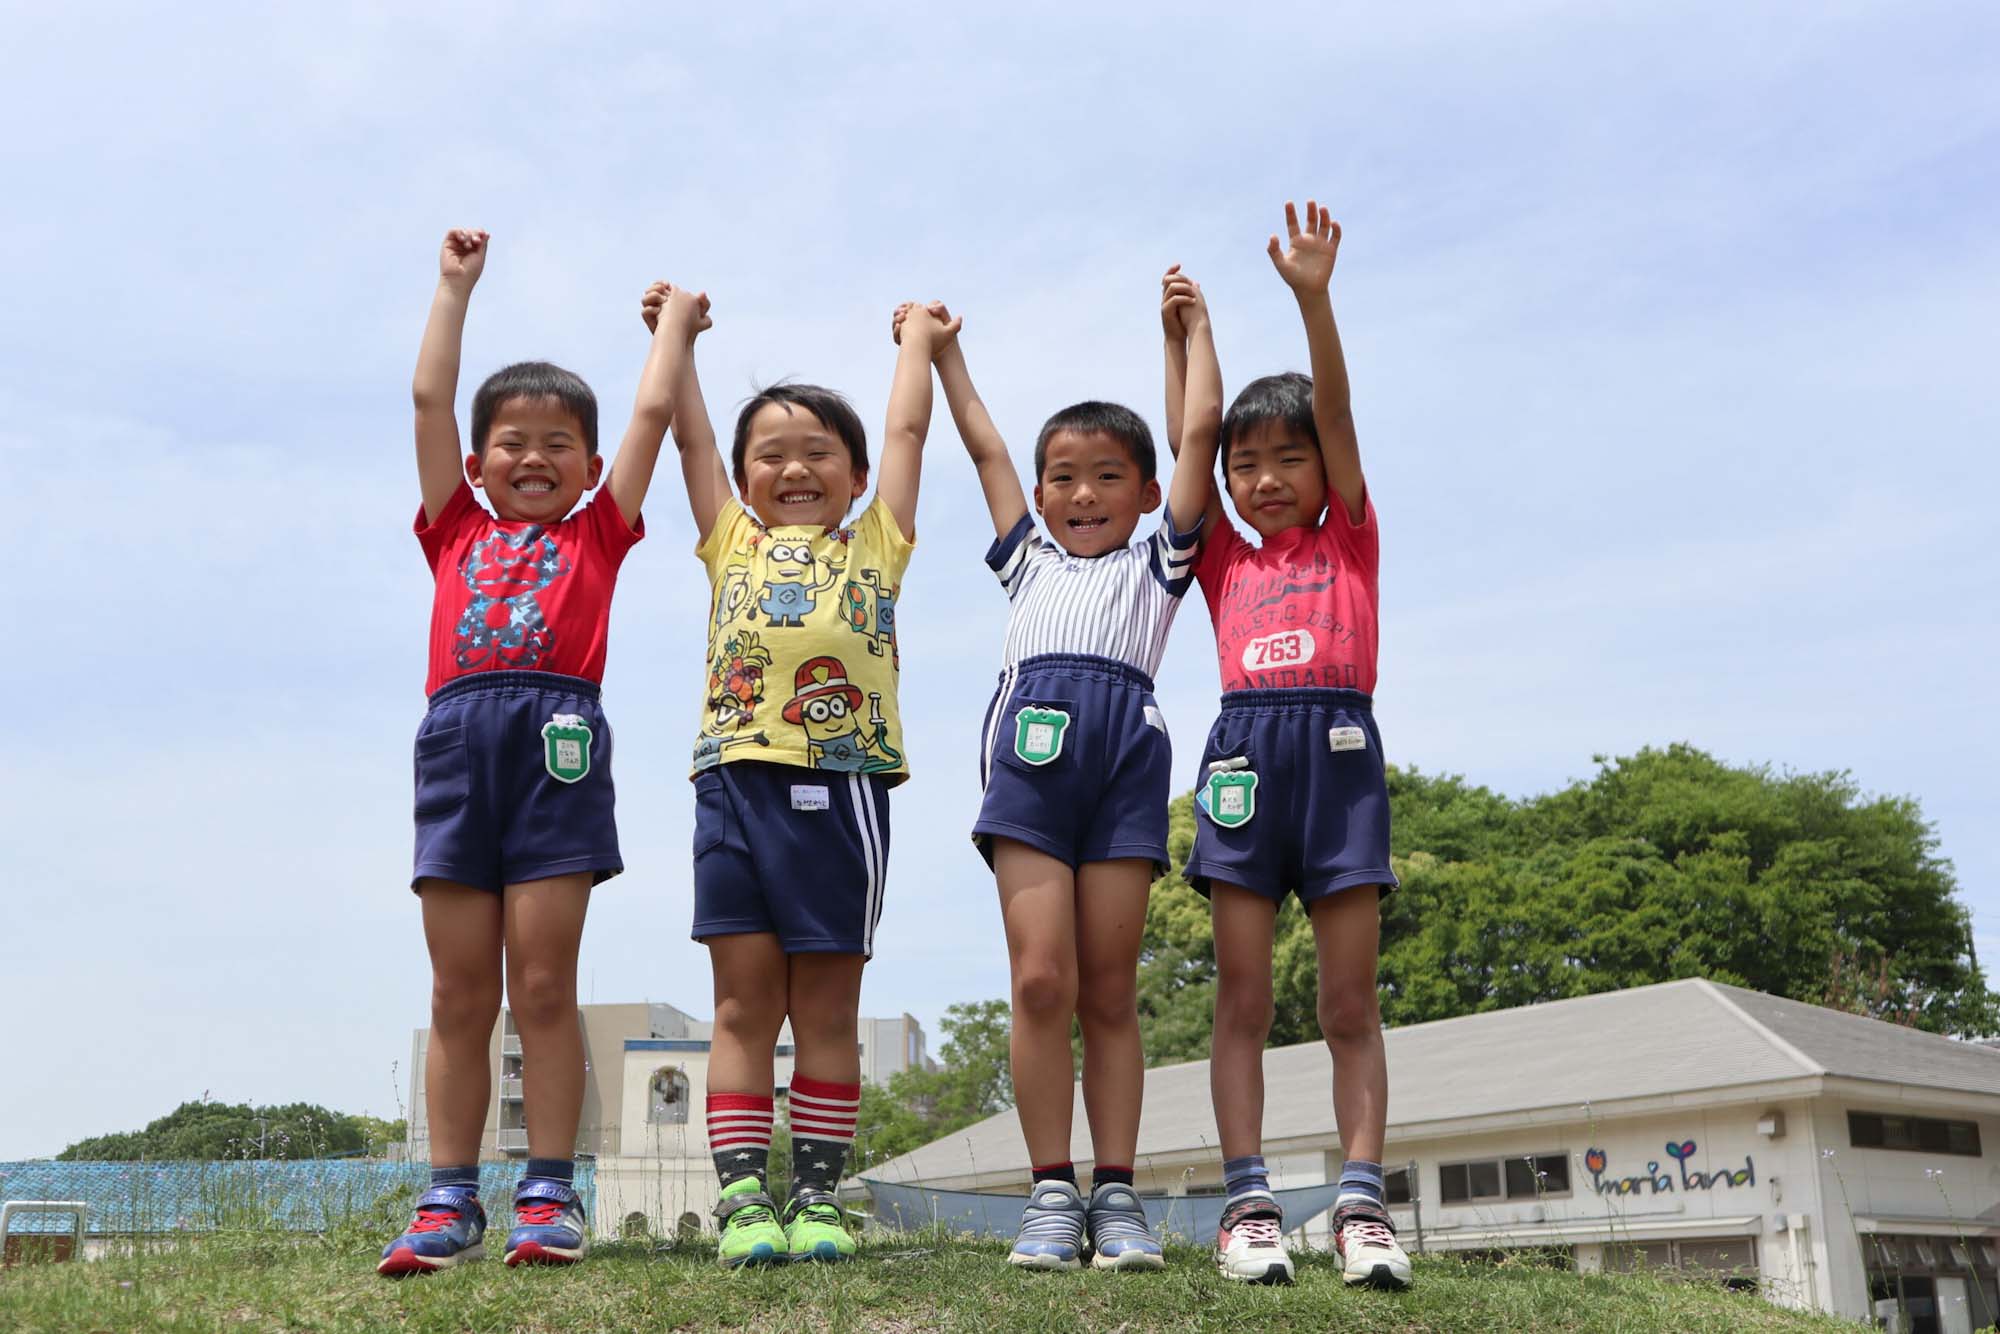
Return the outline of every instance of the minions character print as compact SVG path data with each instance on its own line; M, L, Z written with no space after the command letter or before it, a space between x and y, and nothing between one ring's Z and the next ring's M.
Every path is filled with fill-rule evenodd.
M800 727L806 735L809 765L818 769L864 774L891 771L901 766L901 754L889 745L889 727L882 712L880 694L869 694L869 717L862 718L863 692L849 681L846 666L835 656L815 656L802 663L795 674L794 693L780 711L785 721Z

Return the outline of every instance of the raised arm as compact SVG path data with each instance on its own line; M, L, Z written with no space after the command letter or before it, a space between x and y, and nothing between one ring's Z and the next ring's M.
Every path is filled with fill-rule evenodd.
M888 507L906 539L913 540L923 447L928 433L932 411L931 358L936 347L956 334L958 322L947 323L933 312L943 308L905 303L892 315L892 336L899 349L891 390L876 492Z
M695 336L710 325L707 296L656 282L655 288L665 287L666 298L656 319L652 321L653 337L641 375L633 413L605 485L628 524L638 521L667 429L675 417L678 394L686 383Z
M1222 383L1209 312L1198 285L1193 285L1192 301L1180 309L1187 334L1184 407L1179 415L1180 433L1175 469L1168 497L1168 506L1175 531L1188 532L1213 509L1219 512L1220 504L1212 472L1222 411Z
M453 229L446 234L440 253L440 276L421 344L413 384L416 450L421 494L427 522L435 521L460 486L463 474L460 436L454 412L464 324L471 293L483 269L490 234L476 229Z
M1285 207L1289 246L1281 251L1278 236L1271 236L1267 249L1275 267L1297 298L1308 339L1313 387L1314 421L1330 489L1339 497L1351 522L1359 525L1365 517L1366 491L1352 414L1349 381L1328 290L1342 233L1327 211L1309 199L1305 224L1302 229L1295 207L1289 200Z
M1198 285L1175 264L1163 275L1161 312L1166 344L1166 396L1167 444L1177 460L1168 502L1176 527L1187 532L1196 513L1205 519L1204 533L1210 537L1228 522L1222 506L1220 491L1212 470L1220 419L1222 388L1205 299ZM1214 369L1212 392L1215 408L1213 423L1206 426L1206 445L1198 467L1182 454L1188 410L1194 406L1196 385L1189 380L1191 353L1190 329L1197 317L1203 326L1209 363ZM1212 391L1204 384L1201 401L1205 406ZM1201 498L1191 501L1188 496L1198 485Z
M973 385L959 341L955 336L938 349L935 360L941 385L959 436L973 461L997 536L1005 538L1029 510L1020 480L1005 443Z
M729 475L717 447L715 434L699 388L691 342L681 363L681 378L674 391L671 430L680 458L682 474L699 542L705 542L721 509L731 496ZM673 290L667 283L655 282L642 298L642 318L658 340L658 325ZM695 333L711 326L706 295L696 297L700 315Z

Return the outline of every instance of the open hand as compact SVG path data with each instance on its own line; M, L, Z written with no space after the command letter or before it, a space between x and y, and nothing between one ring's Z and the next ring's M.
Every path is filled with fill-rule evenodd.
M1289 246L1282 250L1277 235L1270 236L1267 250L1275 267L1288 286L1299 296L1326 289L1330 281L1342 231L1327 211L1309 199L1303 229L1293 202L1287 201L1285 209Z
M447 232L441 248L439 264L441 281L462 292L469 292L480 277L486 256L489 233L483 230L455 228Z
M892 340L900 346L905 328L918 327L924 330L933 354L950 343L962 327L962 318L953 317L943 302L933 301L928 303L906 302L899 304L892 315Z
M1189 325L1188 317L1200 299L1198 285L1181 271L1181 266L1177 263L1169 268L1163 276L1161 315L1166 338L1183 343L1188 336Z
M712 327L713 321L709 314L710 300L706 293L695 293L663 281L654 281L642 297L642 318L650 332L657 333L662 319L666 318L670 329L680 328L690 342L700 333Z

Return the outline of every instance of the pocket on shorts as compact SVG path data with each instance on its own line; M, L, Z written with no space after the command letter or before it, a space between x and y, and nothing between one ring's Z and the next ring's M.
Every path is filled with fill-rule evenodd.
M1001 762L1029 774L1066 769L1073 763L1077 745L1078 707L1074 701L1054 698L1032 699L1017 695L1009 704L994 739L994 755Z
M465 726L457 725L418 735L415 745L414 764L415 812L419 815L433 815L448 812L469 799L470 769Z
M729 801L720 775L710 771L698 775L695 780L696 799L692 854L696 858L720 845L726 836L729 813Z

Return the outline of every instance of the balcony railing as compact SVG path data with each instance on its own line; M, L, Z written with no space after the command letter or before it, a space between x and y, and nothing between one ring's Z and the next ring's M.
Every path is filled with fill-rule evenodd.
M502 1036L502 1055L519 1057L522 1053L521 1039L518 1034L508 1034Z
M522 1099L522 1079L518 1077L503 1077L500 1081L500 1095L503 1100L518 1101Z
M496 1130L496 1146L499 1151L514 1154L525 1154L528 1150L528 1135L525 1128L501 1128Z

